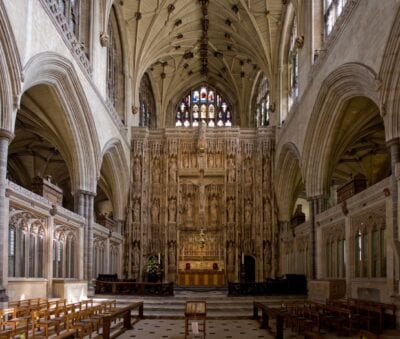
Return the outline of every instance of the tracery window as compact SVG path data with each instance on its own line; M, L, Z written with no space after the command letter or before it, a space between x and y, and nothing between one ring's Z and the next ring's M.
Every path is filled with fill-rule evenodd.
M185 127L198 127L200 122L205 122L208 127L228 127L232 126L232 118L231 109L229 105L216 90L206 85L203 85L193 90L184 97L177 108L176 113L175 126L178 127L184 126Z
M36 219L31 223L24 218L22 213L20 218L14 216L11 220L11 223L9 227L8 252L8 275L11 277L19 277L36 278L44 276L43 268L44 252L44 226L40 220Z
M267 78L264 75L259 83L257 94L256 103L256 123L257 127L264 126L268 126L270 119L270 109L271 105L270 100L270 94L268 82Z
M93 253L93 278L95 278L100 274L106 273L105 272L105 262L106 258L105 253L105 240L101 239L102 238L98 238L94 240Z
M364 278L386 277L386 228L384 222L380 221L379 224L373 217L369 217L368 220L361 221L356 228L354 234L354 247L355 269L355 277Z
M118 245L113 245L112 247L111 245L110 256L110 268L109 272L110 274L114 274L118 273L119 263L119 252Z
M107 52L107 94L108 100L122 119L124 110L124 87L123 64L123 59L121 39L115 8L112 7L109 20L108 31L109 38Z
M147 127L154 128L156 127L155 101L150 79L147 73L145 73L140 83L139 98L140 108L139 106L140 114L140 118L139 125L143 127Z
M54 236L53 243L53 276L56 278L76 278L76 253L77 248L76 243L76 239L75 235L71 232L66 231L62 229L56 231Z
M296 43L297 35L297 19L295 15L293 21L291 30L289 43L288 62L288 110L289 112L294 102L298 96L298 79L299 67L298 60L299 62L298 51L298 47Z
M328 233L325 239L324 244L326 264L325 266L326 272L326 277L333 278L345 278L345 238L343 230L335 230L329 233Z
M325 32L325 38L327 38L331 32L338 18L342 13L345 6L347 2L347 0L324 0L324 10Z
M294 244L293 240L289 240L291 241L286 241L284 245L284 254L283 258L284 264L283 262L284 273L291 273L295 272L295 263L296 255L294 249Z
M297 273L302 274L308 276L309 270L309 264L310 260L309 255L310 257L308 237L304 237L306 238L300 238L296 241L297 243L297 253L296 257Z

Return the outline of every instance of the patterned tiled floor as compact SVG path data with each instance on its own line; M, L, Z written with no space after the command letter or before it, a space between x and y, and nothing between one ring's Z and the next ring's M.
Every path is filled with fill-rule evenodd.
M260 329L260 323L254 320L249 319L233 320L223 320L207 319L206 328L206 339L241 339L274 338L276 337L264 329ZM157 339L161 338L178 339L184 339L184 319L144 319L135 323L132 330L129 330L119 335L118 338L127 339L135 338L140 339ZM321 333L324 339L344 338L349 339L360 339L356 332L353 336L339 336L332 333ZM290 329L284 328L284 339L303 339L304 337L290 331ZM400 333L397 329L384 332L384 338L400 338ZM193 336L191 332L187 339L202 338L201 336ZM99 335L93 339L99 339L103 337ZM270 324L274 329L274 320ZM113 330L117 330L118 324Z
M206 338L223 339L227 338L238 339L269 338L273 338L273 336L268 335L267 330L258 328L260 327L259 322L252 320L207 320L206 325ZM125 339L131 338L146 339L164 338L175 339L184 339L184 320L154 319L146 319L138 322L134 325L134 329L126 332L119 337ZM190 335L189 338L197 338Z

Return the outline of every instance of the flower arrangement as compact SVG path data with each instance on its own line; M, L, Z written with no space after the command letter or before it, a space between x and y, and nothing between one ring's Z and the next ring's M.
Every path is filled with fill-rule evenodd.
M145 267L145 272L147 275L148 281L156 281L160 279L161 278L161 274L162 272L158 257L156 256L151 256L148 260L148 261Z

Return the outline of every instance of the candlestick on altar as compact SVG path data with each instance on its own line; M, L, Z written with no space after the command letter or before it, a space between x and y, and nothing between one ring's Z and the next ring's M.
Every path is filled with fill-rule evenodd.
M242 255L241 260L242 265L244 265L244 254L242 251Z
M161 256L159 252L158 255L158 264L161 264Z

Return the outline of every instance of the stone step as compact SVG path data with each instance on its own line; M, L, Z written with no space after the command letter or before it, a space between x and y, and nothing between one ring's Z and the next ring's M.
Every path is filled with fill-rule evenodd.
M226 291L183 291L176 291L174 296L163 297L143 296L122 296L108 295L106 296L100 295L94 299L100 301L104 299L117 299L117 306L121 307L131 302L140 301L144 301L144 316L148 318L184 319L185 304L187 300L203 300L207 302L207 318L214 319L247 319L252 317L253 311L253 301L257 301L266 302L271 305L278 306L284 301L300 301L305 299L305 297L293 296L272 296L242 297L228 297Z

